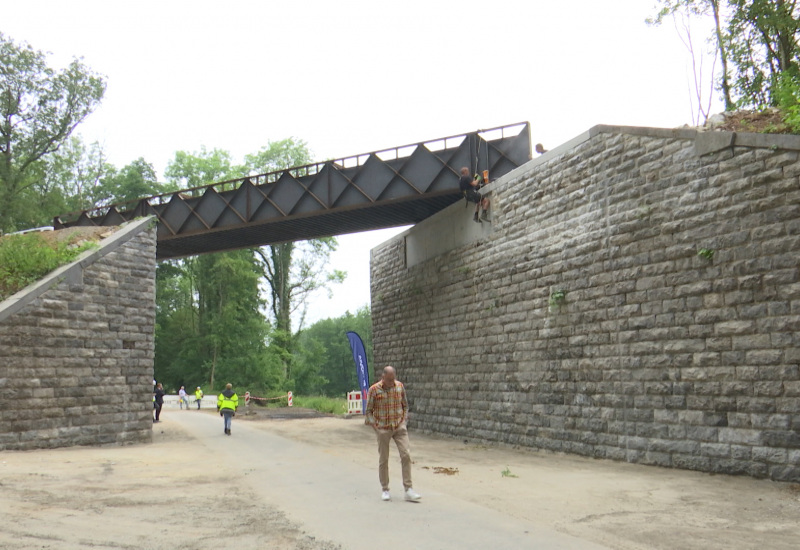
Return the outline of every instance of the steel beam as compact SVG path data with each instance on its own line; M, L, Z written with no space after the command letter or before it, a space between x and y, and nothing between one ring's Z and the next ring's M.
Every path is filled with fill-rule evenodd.
M531 160L530 123L519 123L328 161L283 170L140 199L132 204L116 204L55 218L55 228L79 225L116 225L136 217L153 214L158 218L157 257L164 259L363 231L417 223L461 199L458 183L460 167L467 166L471 173L489 171L491 181Z

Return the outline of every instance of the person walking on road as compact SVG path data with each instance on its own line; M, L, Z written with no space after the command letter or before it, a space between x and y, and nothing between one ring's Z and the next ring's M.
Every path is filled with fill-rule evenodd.
M390 441L394 440L400 456L405 500L415 502L422 498L412 487L411 470L411 460L407 427L408 413L408 404L404 385L396 379L395 369L390 365L383 368L381 380L369 388L365 423L373 427L377 437L379 456L379 479L382 489L382 500L387 501L391 500L389 488L389 470L388 465Z
M197 406L197 409L200 410L201 405L201 401L204 396L203 392L199 386L196 389L195 393Z
M178 391L179 399L179 403L181 410L183 409L183 405L186 404L186 408L188 411L188 397L186 392L184 386L181 386L179 392Z
M217 407L220 414L224 420L224 433L229 436L231 435L231 421L238 407L238 396L232 389L232 384L228 383L225 390L222 391L218 397L217 402Z
M160 422L160 415L163 405L163 400L165 393L162 384L158 383L154 391L154 422Z

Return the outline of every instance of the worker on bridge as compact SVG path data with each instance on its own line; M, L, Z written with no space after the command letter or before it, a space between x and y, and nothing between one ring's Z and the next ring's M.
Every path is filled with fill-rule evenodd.
M197 409L200 410L201 405L201 401L204 396L204 394L199 385L196 389L195 393L197 406Z
M473 221L480 223L484 220L488 221L489 198L485 197L478 191L481 182L480 175L473 178L469 175L470 172L468 167L462 167L460 171L461 176L459 180L459 186L465 198L468 202L472 202L476 204ZM482 215L478 213L482 207Z

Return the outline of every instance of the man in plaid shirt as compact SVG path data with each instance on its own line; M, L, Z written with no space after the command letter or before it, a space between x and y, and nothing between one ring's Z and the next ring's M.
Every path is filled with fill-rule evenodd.
M408 434L406 424L408 417L408 405L404 385L395 379L395 369L391 366L385 366L382 372L382 379L369 388L365 423L374 427L377 436L379 455L379 478L382 488L382 500L387 501L391 499L389 488L389 476L388 461L390 440L394 440L400 454L405 500L416 502L420 500L421 496L413 490L411 476L411 461Z

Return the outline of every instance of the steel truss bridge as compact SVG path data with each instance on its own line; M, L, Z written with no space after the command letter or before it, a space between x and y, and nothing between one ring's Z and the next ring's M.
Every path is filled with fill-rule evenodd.
M138 217L153 215L157 218L157 258L165 259L414 224L462 199L458 184L460 168L466 166L473 173L488 170L490 180L497 179L531 159L530 124L526 122L483 130L242 178L140 199L132 203L113 204L54 219L56 229L73 226L115 226Z

